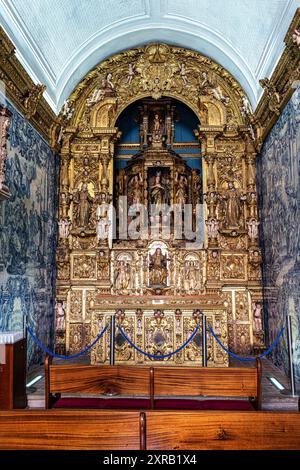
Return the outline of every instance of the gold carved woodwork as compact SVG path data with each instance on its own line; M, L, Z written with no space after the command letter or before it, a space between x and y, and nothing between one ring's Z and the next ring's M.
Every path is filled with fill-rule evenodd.
M246 280L246 260L245 255L231 254L221 254L221 278L225 280Z
M260 294L260 258L247 233L247 221L258 217L255 182L255 151L249 113L246 109L244 92L227 71L209 59L195 52L162 44L153 44L119 54L106 60L89 73L72 94L62 112L60 197L58 214L62 229L69 228L67 238L59 237L57 257L57 297L68 289L65 344L67 352L91 343L105 326L111 315L121 310L126 313L118 316L125 333L138 347L154 354L164 354L176 349L187 340L197 323L192 313L201 305L221 341L236 352L250 350L253 346L251 298ZM174 98L188 105L199 117L199 126L195 131L203 156L203 176L205 235L204 245L194 250L187 250L179 243L167 242L162 244L166 267L162 286L152 286L149 264L155 250L151 239L112 241L102 240L97 231L99 222L109 225L109 210L102 216L99 209L114 200L116 188L123 194L122 184L128 184L130 196L134 202L147 200L149 190L146 179L146 169L154 165L159 151L161 160L168 161L169 157L158 138L154 148L148 150L147 163L145 167L136 160L125 181L121 174L115 182L113 170L115 149L120 133L116 126L116 119L126 107L138 99L155 100L158 108L161 96L164 103ZM192 189L201 187L192 174L187 183L181 176L183 165L169 174L172 182L172 202L185 200L192 201ZM201 364L201 339L198 335L185 350L167 360L171 364ZM118 334L116 349L116 363L143 363L151 361L131 348ZM228 365L228 359L207 331L208 365ZM90 352L91 363L107 363L109 359L109 333ZM141 132L146 146L149 137L156 139L147 128L150 124L145 121L142 125ZM173 139L166 116L166 139L171 144ZM57 338L61 348L63 338ZM229 204L229 194L234 196ZM77 335L82 335L80 343Z
M76 255L74 254L71 259L72 261L72 279L76 280L77 279L81 280L82 279L91 279L96 280L96 257L94 254L88 255L84 255L80 254Z
M52 110L50 106L42 95L45 89L45 85L36 85L25 70L15 55L15 47L6 34L4 30L0 26L0 78L5 84L7 96L16 107L20 111L24 114L33 125L53 147L57 144L52 139L52 135L56 134L56 130L59 121Z
M168 354L180 348L194 332L198 323L191 309L178 309L174 310L166 309L152 309L148 307L144 309L120 309L102 312L94 309L91 322L91 342L97 337L99 333L110 320L112 314L116 314L116 320L128 338L142 350L150 354L159 356ZM202 365L202 334L201 327L186 348L164 360L151 358L140 353L131 347L121 334L116 325L116 339L115 358L116 364L128 363L149 364L154 362L157 366L161 364L186 365ZM228 344L227 322L226 315L220 310L205 312L208 320L216 334L225 346ZM208 366L226 367L228 363L228 357L212 338L211 333L207 327L207 342ZM104 338L103 342L96 345L95 350L91 352L91 363L96 364L108 363L109 357L109 332Z
M7 148L7 143L8 129L10 125L10 121L11 115L10 111L5 107L0 104L0 201L4 199L8 199L10 196L9 190L7 186L6 175L6 170Z

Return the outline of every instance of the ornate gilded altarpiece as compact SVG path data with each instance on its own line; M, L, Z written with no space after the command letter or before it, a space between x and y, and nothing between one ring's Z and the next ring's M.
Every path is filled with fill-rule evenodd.
M248 100L240 86L228 72L210 59L196 52L162 44L154 44L117 54L97 66L77 87L63 107L61 117L63 124L59 138L61 142L61 166L58 223L56 325L56 352L70 354L84 348L95 339L113 313L127 335L141 350L160 355L173 351L187 340L200 320L199 310L203 311L222 343L238 354L248 354L264 348L264 337L262 319L261 256L258 244L258 219L255 180L255 162L254 131L250 124L251 108ZM143 213L138 227L139 239L123 238L122 228L115 229L111 207L120 196L127 197L129 204L142 204L147 208L161 204L176 204L180 211L184 204L190 204L192 216L191 230L196 230L199 224L196 214L200 204L204 235L200 241L187 244L185 237L174 237L178 223L172 218L170 238L165 239L162 230L165 220L161 214L152 217ZM201 152L203 175L190 168L176 152L174 144L174 100L181 101L195 113L199 121L198 129L194 129ZM114 171L114 159L121 132L116 126L117 119L128 106L139 100L140 151L118 172ZM168 359L168 363L187 365L201 364L201 334L197 334L184 351ZM148 363L152 361L134 350L116 330L116 363ZM207 331L208 366L228 366L228 358ZM91 363L107 363L109 359L109 334L91 352ZM134 220L120 204L116 211L116 220L120 226L120 219L130 222ZM144 221L151 221L157 229L154 234L144 227Z

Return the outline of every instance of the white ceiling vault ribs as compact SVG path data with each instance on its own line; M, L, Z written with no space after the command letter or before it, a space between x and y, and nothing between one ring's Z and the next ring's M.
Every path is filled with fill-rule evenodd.
M283 40L300 0L107 0L0 0L0 23L16 46L17 56L34 81L46 84L47 89L44 95L55 112L59 112L61 105L81 79L97 64L109 56L132 47L140 46L146 43L159 41L194 49L212 58L233 74L247 93L254 107L263 93L257 79L271 75L284 48Z

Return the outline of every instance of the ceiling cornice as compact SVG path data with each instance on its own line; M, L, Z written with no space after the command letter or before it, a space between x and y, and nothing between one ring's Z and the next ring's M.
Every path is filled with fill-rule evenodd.
M300 83L300 46L294 42L293 35L296 30L300 31L300 7L296 12L284 39L285 47L283 53L274 70L270 79L265 79L263 85L263 94L258 104L254 114L254 118L256 122L256 126L257 140L260 148L268 134L277 121L294 92L296 88Z
M14 45L3 30L0 26L0 79L5 83L5 95L9 100L17 109L37 130L49 143L51 136L51 128L56 119L55 114L43 96L45 86L35 83L24 68L16 56Z

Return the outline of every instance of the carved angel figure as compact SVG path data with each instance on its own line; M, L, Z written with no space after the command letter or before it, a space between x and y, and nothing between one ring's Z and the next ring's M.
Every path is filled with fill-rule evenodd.
M65 330L65 313L64 302L62 301L57 301L56 306L56 329L59 330Z
M69 219L65 218L67 219L60 219L58 222L59 237L62 238L67 238L69 234L69 228L71 223Z
M292 35L292 39L293 43L297 45L300 50L300 31L296 29L295 29Z
M179 65L179 74L181 78L185 85L189 84L188 83L188 81L186 71L185 65L186 64L182 63L180 64Z
M259 223L256 219L252 218L247 222L248 230L248 234L251 241L255 240L258 236L258 229Z
M203 94L212 95L213 97L219 101L223 102L224 104L228 104L230 100L231 99L227 96L223 95L223 92L220 86L211 79L206 71L202 71L202 77L200 83L200 92Z
M129 85L130 85L135 75L135 65L131 63L129 63L128 68L128 73L127 80L126 84Z
M256 332L262 331L263 330L262 325L262 305L258 303L254 303L252 309L253 307L253 313L254 327Z
M219 229L219 224L218 220L212 218L206 221L208 236L210 238L217 238Z
M95 89L91 97L89 97L86 101L87 105L90 106L104 99L104 97L110 96L114 96L115 94L115 89L114 85L112 81L113 75L109 72L106 77L102 79L99 87Z
M242 105L241 109L243 116L248 116L252 114L252 111L250 103L248 99L245 95L243 95L242 100Z

